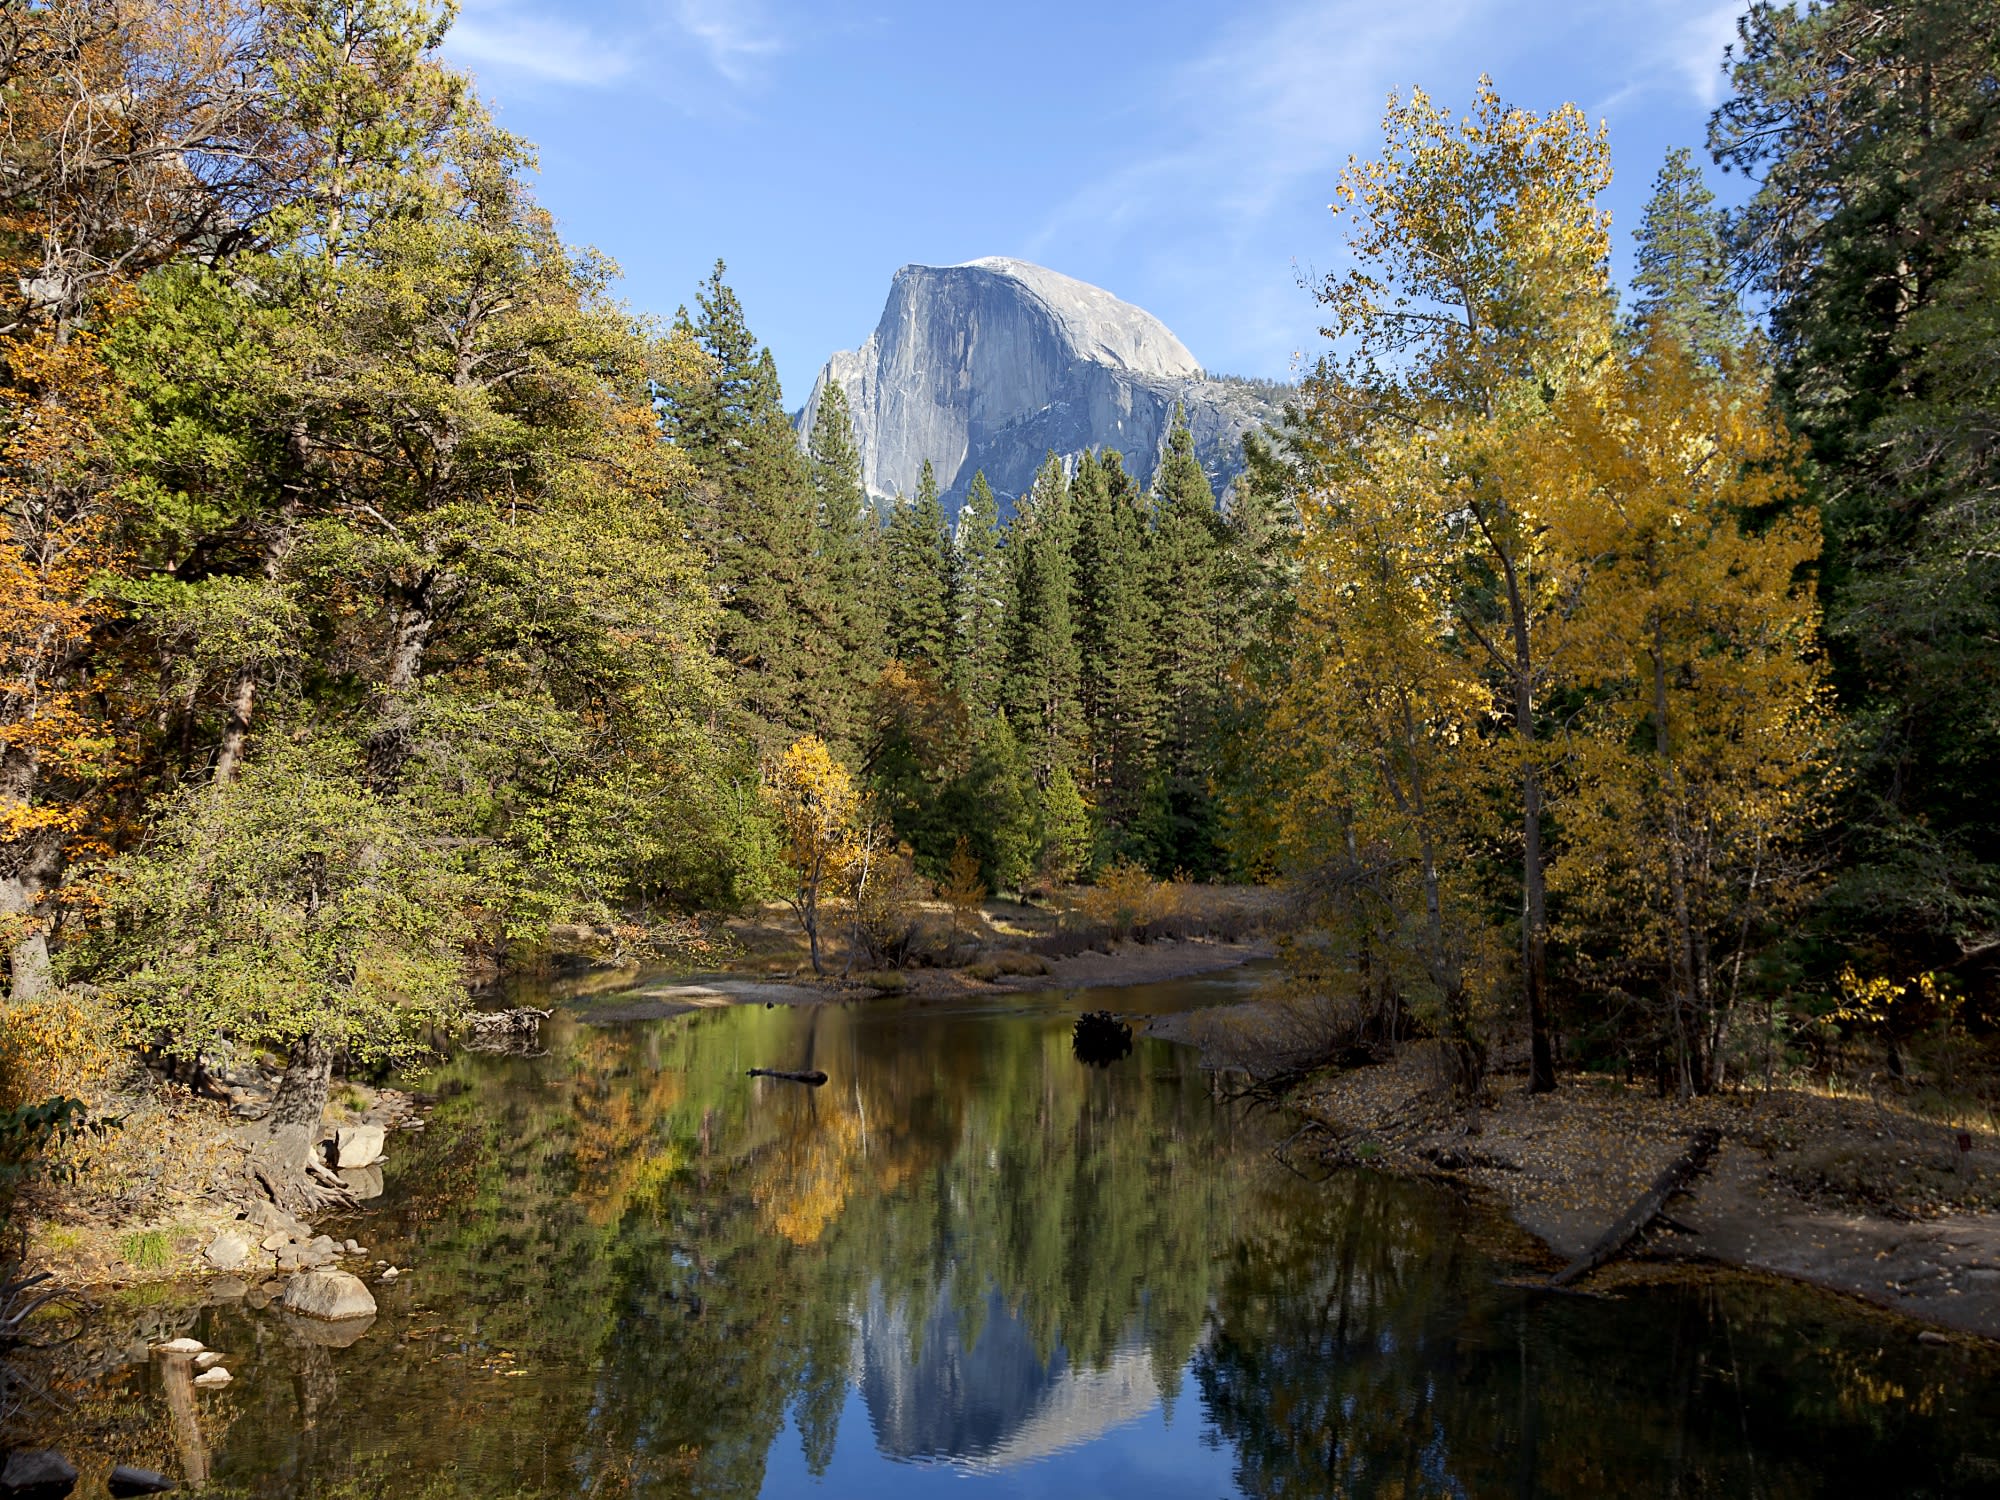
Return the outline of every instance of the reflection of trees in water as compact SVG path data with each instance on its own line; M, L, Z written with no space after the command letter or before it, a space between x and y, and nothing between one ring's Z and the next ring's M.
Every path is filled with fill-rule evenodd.
M1004 1463L1082 1439L1175 1389L1191 1355L1217 1436L1235 1450L1242 1485L1254 1495L1518 1493L1645 1494L1634 1473L1692 1493L1801 1494L1827 1452L1885 1493L1920 1493L1925 1475L1881 1463L1894 1444L1929 1454L1921 1408L1948 1424L1938 1350L1876 1358L1867 1327L1821 1328L1770 1289L1627 1304L1498 1295L1457 1211L1428 1194L1350 1174L1314 1194L1271 1187L1256 1141L1237 1148L1193 1072L1144 1041L1138 1059L1105 1072L1077 1065L1061 1022L963 1017L927 1022L828 1008L814 1033L814 1061L833 1076L824 1089L744 1079L747 1066L798 1062L807 1016L747 1008L621 1031L551 1023L548 1058L463 1060L444 1071L433 1129L401 1146L406 1183L377 1229L406 1236L418 1315L394 1311L356 1347L305 1355L285 1347L272 1316L232 1313L195 1331L230 1352L238 1377L217 1408L241 1413L226 1439L210 1424L220 1482L268 1495L753 1495L788 1417L814 1473L831 1461L849 1380L858 1374L883 1448ZM964 1402L913 1416L956 1381ZM504 1350L524 1377L487 1369Z
M1586 1302L1494 1288L1492 1265L1464 1249L1462 1217L1448 1206L1379 1179L1351 1174L1334 1179L1310 1209L1281 1217L1267 1237L1240 1245L1218 1290L1211 1333L1193 1369L1218 1436L1235 1450L1238 1485L1251 1497L1754 1495L1775 1499L1831 1493L1826 1476L1839 1474L1843 1494L1980 1494L1955 1469L1958 1453L1990 1447L1981 1430L1997 1414L1993 1394L1963 1400L1954 1441L1934 1427L1949 1378L1910 1346L1908 1330L1828 1317L1827 1300L1795 1289L1712 1283Z
M1153 1081L1135 1067L1097 1075L1076 1065L1061 1025L967 1018L906 1024L828 1008L812 1032L813 1062L834 1076L824 1089L744 1079L747 1066L797 1063L811 1016L748 1008L622 1031L551 1025L548 1058L459 1061L436 1081L443 1099L416 1169L430 1186L397 1210L417 1239L418 1283L450 1340L476 1351L509 1350L533 1378L450 1382L451 1364L384 1370L381 1388L346 1377L340 1405L313 1441L327 1482L399 1450L416 1473L445 1461L552 1493L754 1494L788 1415L815 1473L831 1460L864 1311L873 1295L908 1328L943 1318L969 1350L992 1323L1045 1370L1128 1373L1136 1358L1171 1389L1200 1332L1213 1260L1233 1219L1234 1174L1222 1169L1199 1076Z

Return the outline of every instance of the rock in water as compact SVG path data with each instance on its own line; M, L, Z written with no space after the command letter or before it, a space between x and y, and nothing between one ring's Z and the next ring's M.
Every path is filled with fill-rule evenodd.
M60 1454L52 1450L16 1451L7 1455L4 1466L0 1468L0 1495L11 1497L56 1497L69 1495L77 1478L77 1470Z
M383 1127L376 1125L339 1127L335 1133L333 1166L342 1170L365 1168L382 1159L385 1133Z
M338 1271L310 1271L293 1276L287 1284L282 1302L286 1309L307 1316L328 1320L373 1316L377 1310L375 1300L363 1282L350 1273Z
M115 1497L129 1497L167 1492L175 1487L173 1483L157 1472L120 1464L112 1470L108 1480L109 1493Z
M157 1472L120 1464L112 1470L108 1480L109 1493L115 1497L129 1497L167 1492L175 1487L173 1483Z
M367 1167L346 1169L338 1172L339 1180L352 1196L359 1200L368 1200L381 1196L384 1190L383 1169L378 1163Z
M848 396L868 491L879 499L915 494L924 461L932 461L948 512L955 512L975 472L983 469L1005 510L1027 490L1050 449L1067 459L1093 448L1116 448L1142 484L1152 478L1177 402L1185 409L1198 454L1219 495L1242 469L1241 438L1279 415L1281 387L1207 376L1182 343L1154 316L1098 288L1023 261L994 257L948 267L906 266L896 273L879 326L859 350L836 353L822 370L800 419L800 436L808 436L824 390L837 382Z

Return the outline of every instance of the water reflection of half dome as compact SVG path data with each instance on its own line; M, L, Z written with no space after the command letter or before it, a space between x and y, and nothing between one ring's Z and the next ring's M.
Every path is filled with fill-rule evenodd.
M980 1326L968 1345L946 1280L916 1330L906 1301L889 1302L878 1283L871 1291L857 1326L854 1370L881 1453L904 1460L948 1462L973 1469L1003 1469L1069 1449L1146 1415L1162 1396L1151 1359L1135 1328L1099 1369L1073 1366L1060 1343L1043 1359L1028 1328L997 1292L987 1292Z

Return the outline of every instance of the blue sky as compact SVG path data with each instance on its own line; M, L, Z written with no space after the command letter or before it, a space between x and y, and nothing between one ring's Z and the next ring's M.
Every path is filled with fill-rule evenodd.
M877 322L893 271L907 262L946 264L994 254L1019 256L1100 285L1160 316L1211 371L1283 377L1318 348L1313 306L1298 279L1339 265L1342 236L1326 206L1346 155L1374 149L1386 93L1415 84L1460 107L1485 70L1511 102L1543 110L1569 100L1609 123L1617 177L1610 195L1620 277L1629 269L1631 232L1665 150L1703 142L1708 114L1723 93L1722 54L1745 0L1367 0L1166 0L924 4L822 0L466 0L446 54L472 72L503 123L541 146L541 195L569 236L618 260L632 306L668 316L722 255L757 335L774 349L790 406L800 405L827 354L859 343Z

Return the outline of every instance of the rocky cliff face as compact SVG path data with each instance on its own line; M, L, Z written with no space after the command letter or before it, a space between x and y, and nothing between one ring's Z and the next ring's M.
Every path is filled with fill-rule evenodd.
M931 460L953 513L974 473L982 469L1004 505L1025 492L1049 450L1069 459L1090 448L1116 448L1143 482L1151 478L1177 401L1185 407L1201 458L1220 494L1241 469L1241 435L1277 415L1269 387L1207 378L1185 346L1155 317L1097 288L1022 261L990 258L950 267L906 266L895 275L880 323L860 349L835 354L823 368L799 423L807 433L829 382L846 389L870 492L880 498L914 493L924 460Z

